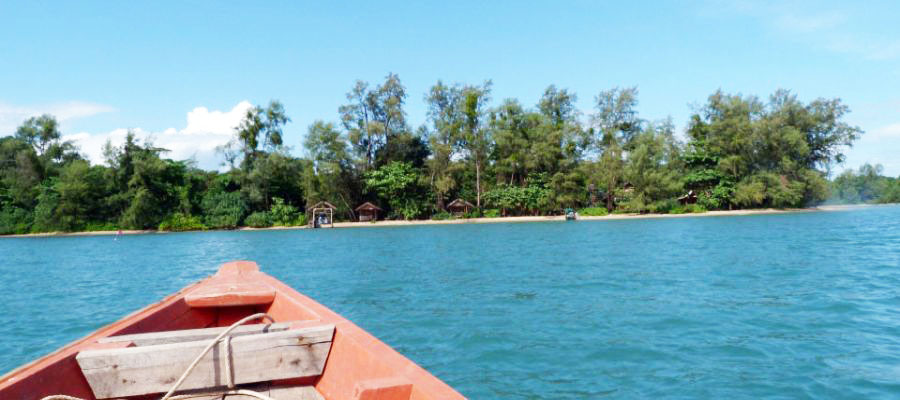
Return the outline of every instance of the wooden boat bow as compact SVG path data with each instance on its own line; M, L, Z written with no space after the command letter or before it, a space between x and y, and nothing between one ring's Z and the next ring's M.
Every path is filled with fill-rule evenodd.
M234 329L230 350L253 359L235 361L233 374L239 386L245 382L269 393L276 399L307 398L368 400L398 400L463 399L462 395L405 357L343 317L259 270L253 261L234 261L222 265L216 274L107 326L50 354L0 377L0 399L39 399L47 395L62 394L87 399L98 399L113 396L138 399L159 399L161 384L126 383L134 377L158 374L163 382L181 374L182 370L170 371L176 365L183 365L185 357L196 358L198 343L208 344L211 337L233 323L256 313L265 313L275 320L275 324L253 324ZM211 354L207 365L199 366L188 387L198 389L207 384L221 386L221 357ZM291 352L271 349L280 347L270 344L277 340L290 344ZM157 361L144 362L149 357ZM282 365L288 358L288 368Z

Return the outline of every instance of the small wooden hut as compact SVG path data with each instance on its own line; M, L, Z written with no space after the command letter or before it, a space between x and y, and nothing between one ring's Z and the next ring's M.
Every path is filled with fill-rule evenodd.
M692 190L691 189L688 193L682 196L677 199L680 204L682 205L695 204L697 201L697 194Z
M310 227L317 228L324 227L326 224L333 228L334 218L334 212L336 211L337 207L326 201L321 201L308 208L309 213L308 220L308 224Z
M452 214L457 217L461 217L470 212L476 207L470 203L460 198L459 198L448 204L446 208Z
M357 212L359 222L376 221L378 218L378 213L383 210L370 202L366 202L361 205L354 210Z

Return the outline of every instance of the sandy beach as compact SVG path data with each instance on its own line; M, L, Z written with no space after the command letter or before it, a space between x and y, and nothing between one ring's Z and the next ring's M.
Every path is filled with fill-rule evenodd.
M684 214L613 214L605 216L579 216L578 221L595 221L637 219L654 219L679 218L743 216L775 214L833 211L840 211L877 206L873 205L833 205L799 209L765 209L709 211L704 213ZM464 224L503 223L565 221L565 216L526 216L491 218L479 218L444 220L384 220L376 222L338 222L334 224L334 228L353 228L399 226ZM57 232L9 235L2 235L0 238L42 237L93 236L113 236L118 235L120 231L95 231L91 232ZM260 228L242 227L234 231L244 231L285 230L307 229L307 226L277 227ZM159 234L165 234L170 232L151 230L122 230L120 235Z

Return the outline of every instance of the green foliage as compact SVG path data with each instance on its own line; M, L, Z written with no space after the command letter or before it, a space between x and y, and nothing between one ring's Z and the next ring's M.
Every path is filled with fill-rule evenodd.
M589 207L578 210L578 216L605 216L609 214L609 211L604 207Z
M300 213L291 225L294 226L306 226L308 223L308 218L306 214Z
M33 219L33 215L26 210L18 207L10 206L7 206L0 208L0 234L25 234L30 232Z
M246 226L257 228L264 228L273 226L272 216L267 212L258 211L250 214L251 215L247 216L244 222Z
M453 215L448 212L444 211L443 211L436 213L431 216L431 219L434 220L440 221L441 220L445 220L454 219Z
M240 226L305 225L304 208L324 200L336 205L335 219L353 220L355 207L368 200L384 208L387 218L451 218L443 209L454 198L474 199L478 207L467 216L556 215L565 208L579 209L584 216L609 213L678 213L717 209L809 206L828 200L841 203L900 202L900 179L884 177L880 167L867 165L827 181L825 171L845 158L842 152L863 132L844 121L849 110L839 99L818 99L805 103L781 89L767 99L716 92L691 116L685 143L680 142L670 119L652 123L637 114L637 88L615 88L597 93L594 112L581 119L575 92L550 85L535 104L528 105L511 98L491 106L491 83L447 85L438 81L425 96L429 124L414 130L407 125L405 106L408 95L398 76L390 73L378 86L357 81L339 110L339 123L315 122L308 129L302 158L293 156L283 138L283 128L290 120L279 101L251 108L237 127L233 141L218 149L232 168L228 173L198 170L191 162L166 159L167 151L129 132L121 146L104 145L105 165L90 165L64 137L55 118L47 115L26 119L13 135L0 137L0 234L105 229L231 229ZM675 200L691 190L697 195L697 206L680 206ZM606 208L583 208L598 203Z
M704 213L708 211L706 208L701 205L697 204L690 204L686 205L678 205L671 208L668 211L669 214L679 214L700 213Z
M497 218L501 217L501 213L499 209L494 208L492 209L485 209L483 212L482 217L487 218Z
M900 203L900 179L893 179L889 178L889 180L885 186L885 188L875 202L880 203Z
M409 163L395 161L366 174L365 184L368 191L373 192L390 206L388 212L405 219L412 219L421 216L429 207L427 203L427 187L421 184L418 171Z
M649 125L647 129L632 137L632 149L628 157L628 161L624 169L624 179L633 185L633 191L629 195L629 206L636 212L653 211L651 205L662 200L674 198L683 193L684 187L679 175L678 164L680 160L679 150L674 137L674 129L671 124L671 120L659 125Z
M686 178L686 185L702 193L710 191L724 180L735 182L732 193L729 186L722 187L715 193L707 193L700 198L702 205L719 207L735 205L741 207L799 207L819 203L827 197L827 189L822 170L827 170L829 166L844 159L843 150L859 137L861 130L841 121L850 110L838 100L817 99L805 105L788 91L780 90L774 93L766 104L752 96L728 95L719 91L710 96L701 111L693 116L688 131L691 141L690 157L686 159L690 171Z
M34 220L31 228L32 232L52 232L60 229L56 219L56 213L59 202L59 195L55 190L52 183L40 186L40 193L37 198L37 203L34 209Z
M474 209L470 211L463 214L462 217L464 219L480 218L483 217L483 213L476 209Z
M202 222L201 218L180 213L173 213L166 217L161 223L157 229L161 231L168 231L179 232L183 231L206 230L207 228Z
M108 231L115 231L119 230L119 226L113 223L107 222L88 222L80 229L87 232Z
M547 206L551 197L551 191L543 186L540 182L534 182L530 185L524 187L501 184L484 194L484 198L485 202L488 206L501 209L501 214L506 215L514 214L512 215L536 214Z
M722 178L718 180L715 186L707 190L701 192L698 196L698 204L708 209L722 209L727 208L729 204L731 204L736 190L734 184L728 179Z
M274 203L270 209L269 214L274 225L281 226L292 226L298 221L298 211L296 207L284 203L284 201L280 198L273 198Z
M209 227L215 229L233 229L239 226L243 218L247 211L247 205L238 192L210 192L205 195L202 202L202 207L204 215L204 223Z
M893 203L900 202L900 195L898 187L900 180L888 177L882 176L883 166L865 164L856 171L848 170L837 176L831 184L831 198L833 202L845 204L868 203Z

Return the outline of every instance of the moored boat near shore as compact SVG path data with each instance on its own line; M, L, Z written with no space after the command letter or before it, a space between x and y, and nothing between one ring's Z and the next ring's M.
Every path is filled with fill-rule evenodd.
M105 327L50 354L0 377L0 399L78 398L87 400L111 398L156 399L175 392L170 399L183 398L214 399L231 398L392 400L397 399L463 399L458 392L346 319L274 278L261 272L253 261L237 261L223 264L216 274Z

